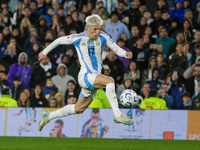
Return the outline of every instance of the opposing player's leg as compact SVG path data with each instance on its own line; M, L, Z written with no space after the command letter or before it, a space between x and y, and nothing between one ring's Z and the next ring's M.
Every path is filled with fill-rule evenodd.
M113 110L114 116L114 121L117 123L129 124L133 124L134 122L134 121L130 119L123 115L119 109L118 105L117 98L115 91L115 86L113 78L100 74L98 74L95 79L94 84L93 83L94 88L106 88L106 95L108 99Z
M42 118L39 125L39 131L41 131L46 124L51 120L55 118L62 117L74 114L79 114L83 112L84 112L84 111L89 105L92 101L92 98L90 97L85 97L79 96L78 100L76 104L68 105L66 105L66 106L55 111L50 112L48 111L43 111L42 114Z

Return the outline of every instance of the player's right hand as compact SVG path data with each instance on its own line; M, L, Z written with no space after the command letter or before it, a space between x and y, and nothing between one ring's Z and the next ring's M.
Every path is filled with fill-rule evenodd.
M47 58L46 54L45 56L43 52L40 52L38 56L38 60L40 61Z

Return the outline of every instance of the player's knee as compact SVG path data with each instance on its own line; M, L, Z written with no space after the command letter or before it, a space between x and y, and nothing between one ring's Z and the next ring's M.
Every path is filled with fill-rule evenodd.
M78 115L79 114L83 113L85 109L83 108L76 108L75 106L75 111Z
M114 79L111 77L110 76L107 80L107 84L112 83L114 83Z

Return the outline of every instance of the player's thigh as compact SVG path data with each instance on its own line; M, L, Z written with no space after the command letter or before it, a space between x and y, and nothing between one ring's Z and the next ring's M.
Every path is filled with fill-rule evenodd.
M111 77L106 76L102 74L98 74L95 79L94 84L93 83L94 88L98 89L99 88L105 88L108 83L114 83L114 79Z
M75 105L75 112L78 113L83 113L85 109L89 106L93 99L90 97L85 97L79 96L77 103Z

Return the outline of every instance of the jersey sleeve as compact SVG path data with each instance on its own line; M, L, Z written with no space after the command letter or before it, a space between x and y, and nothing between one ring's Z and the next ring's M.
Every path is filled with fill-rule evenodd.
M58 38L55 40L48 46L43 50L44 55L46 55L52 50L56 47L60 45L69 45L73 43L77 38L72 38L72 35L68 35L70 36L65 36Z
M126 51L118 46L108 35L104 33L103 35L106 39L106 45L112 50L119 56L124 57L126 57Z

